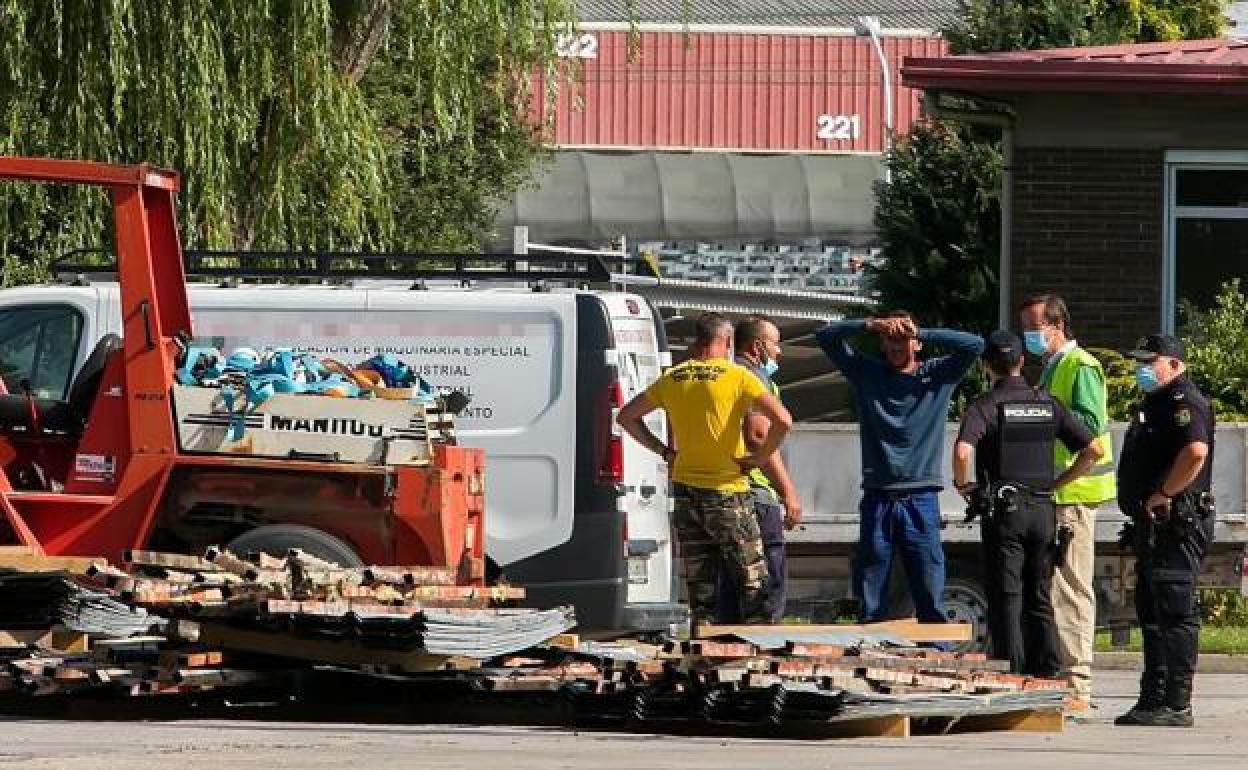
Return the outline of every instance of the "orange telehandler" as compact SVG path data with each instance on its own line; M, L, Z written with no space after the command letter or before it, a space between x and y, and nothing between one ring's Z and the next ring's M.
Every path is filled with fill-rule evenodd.
M193 333L175 213L177 174L145 165L125 166L62 160L0 157L0 179L103 187L112 198L123 335L103 338L78 372L64 401L39 399L30 391L0 394L0 538L47 556L103 556L118 561L126 549L201 549L229 533L239 550L283 552L291 546L350 567L365 564L448 566L458 570L462 584L480 584L484 581L483 452L455 445L446 430L446 418L416 403L305 395L275 397L247 416L248 440L226 441L227 423L239 417L221 405L220 391L180 383L175 374L185 363ZM188 500L211 500L221 513L222 526L185 527ZM310 429L291 444L299 427L349 426L342 441L356 441L354 452L337 452L333 431Z

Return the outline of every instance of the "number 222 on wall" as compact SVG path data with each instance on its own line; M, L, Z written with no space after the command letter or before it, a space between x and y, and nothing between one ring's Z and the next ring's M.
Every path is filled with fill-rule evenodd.
M821 140L830 141L851 141L859 138L861 126L861 116L857 114L850 115L836 114L823 114L818 116L816 137Z

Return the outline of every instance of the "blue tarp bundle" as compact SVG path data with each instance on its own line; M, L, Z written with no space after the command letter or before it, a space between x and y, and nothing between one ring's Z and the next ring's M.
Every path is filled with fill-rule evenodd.
M224 358L218 349L207 347L189 347L183 365L175 372L179 384L220 388L227 409L238 416L233 425L231 439L242 439L244 416L277 393L308 394L348 398L368 398L374 395L369 382L376 381L379 387L394 389L412 389L412 400L432 404L436 395L432 387L409 366L390 354L378 355L351 369L333 361L324 361L312 354L296 353L289 349L267 350L262 354L250 348L239 348ZM376 373L373 377L347 376L362 372Z

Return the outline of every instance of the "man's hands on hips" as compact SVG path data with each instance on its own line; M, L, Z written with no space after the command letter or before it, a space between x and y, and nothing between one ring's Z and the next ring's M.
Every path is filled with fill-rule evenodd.
M767 458L760 457L757 453L752 453L734 459L743 474L748 474L754 470L760 468Z

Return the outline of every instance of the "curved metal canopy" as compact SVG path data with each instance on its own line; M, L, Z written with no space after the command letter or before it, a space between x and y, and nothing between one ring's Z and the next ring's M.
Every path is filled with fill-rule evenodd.
M633 151L629 152L557 150L549 167L533 187L519 191L501 214L498 231L506 233L512 225L528 225L533 240L550 243L575 241L600 242L623 235L635 240L797 239L814 236L869 240L873 234L873 183L882 177L881 160L875 155L745 154L704 152Z

